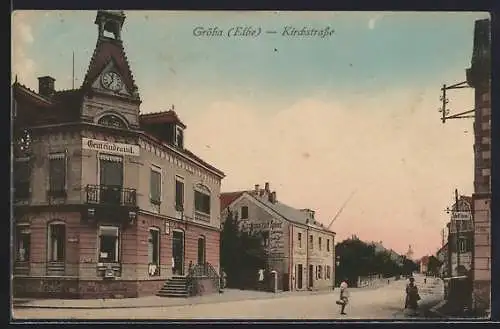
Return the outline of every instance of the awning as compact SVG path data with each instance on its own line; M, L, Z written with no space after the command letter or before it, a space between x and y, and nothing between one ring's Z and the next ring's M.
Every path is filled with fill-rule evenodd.
M49 159L64 159L66 154L64 153L51 153L53 154L49 154Z
M117 237L118 235L119 230L118 227L106 226L101 226L100 229L100 236L112 236Z

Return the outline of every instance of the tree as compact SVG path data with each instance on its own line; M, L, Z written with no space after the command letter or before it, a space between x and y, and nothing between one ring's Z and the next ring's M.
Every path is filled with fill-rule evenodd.
M230 287L237 287L241 288L251 286L255 283L257 273L259 269L266 267L266 251L263 245L260 232L244 231L240 228L236 212L235 214L229 210L221 232L220 255L221 266L227 276L227 285Z
M442 262L434 256L430 256L428 262L427 270L431 275L435 275L439 274L441 265L442 265Z
M384 248L378 251L374 244L369 244L362 241L357 236L352 237L337 244L335 248L337 259L339 263L336 269L336 277L337 283L345 279L352 283L357 282L358 277L379 274L385 277L399 276L402 272L402 267L398 262L397 257L394 257L394 253Z
M411 259L404 257L403 262L403 266L402 271L404 275L409 276L414 272L418 270L418 264L411 260Z

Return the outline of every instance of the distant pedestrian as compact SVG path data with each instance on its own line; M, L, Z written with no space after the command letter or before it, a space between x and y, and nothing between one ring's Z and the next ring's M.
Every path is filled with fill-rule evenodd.
M349 301L349 294L347 280L343 280L340 285L340 294L339 299L336 303L341 306L341 310L340 314L342 315L346 315L345 310L346 307Z
M410 281L407 285L406 288L405 309L409 309L413 311L416 311L418 307L418 301L421 299L418 291L418 287L416 286L414 277L410 277L409 280Z

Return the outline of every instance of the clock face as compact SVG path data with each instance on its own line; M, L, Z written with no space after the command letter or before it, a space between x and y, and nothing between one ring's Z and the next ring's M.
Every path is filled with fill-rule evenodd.
M123 83L119 75L115 72L108 72L104 74L103 73L101 80L102 86L107 89L114 91L118 91L122 89Z

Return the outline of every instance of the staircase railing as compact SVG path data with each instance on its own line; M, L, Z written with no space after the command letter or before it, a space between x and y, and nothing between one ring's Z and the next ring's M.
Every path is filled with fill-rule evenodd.
M195 295L199 292L196 291L198 284L202 279L209 279L215 287L216 291L220 291L220 277L218 273L214 267L210 263L206 262L207 263L198 264L191 266L188 270L186 277L187 286L189 295Z

